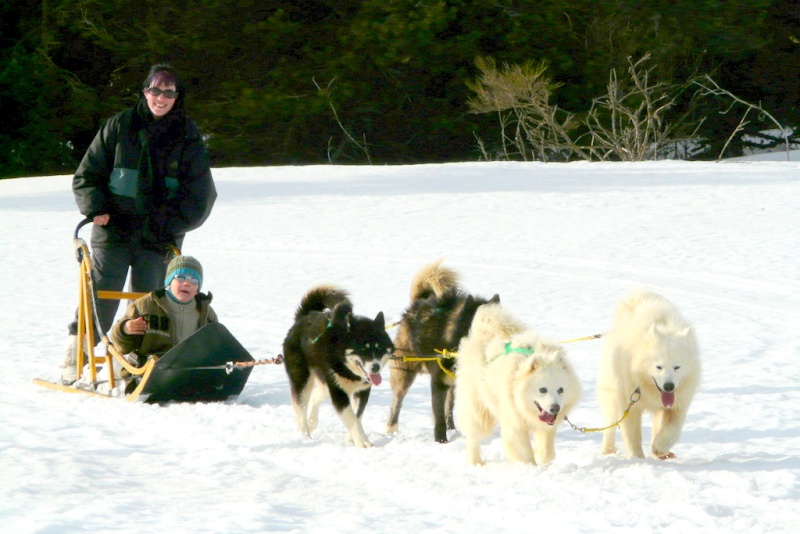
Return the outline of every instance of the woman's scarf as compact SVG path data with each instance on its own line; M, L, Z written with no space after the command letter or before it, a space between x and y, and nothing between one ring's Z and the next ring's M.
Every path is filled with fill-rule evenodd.
M138 186L136 198L136 213L144 217L142 235L144 241L159 245L165 238L161 227L164 223L167 193L165 182L170 155L177 142L181 140L184 134L185 114L182 109L173 109L165 116L155 120L149 109L146 100L142 99L134 110L133 128L140 141L141 149L138 164Z

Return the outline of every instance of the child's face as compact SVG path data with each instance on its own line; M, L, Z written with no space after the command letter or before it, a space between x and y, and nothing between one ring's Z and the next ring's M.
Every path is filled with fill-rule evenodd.
M173 296L183 303L187 303L194 299L198 292L199 284L192 283L188 280L179 281L178 277L174 277L170 283L169 289Z

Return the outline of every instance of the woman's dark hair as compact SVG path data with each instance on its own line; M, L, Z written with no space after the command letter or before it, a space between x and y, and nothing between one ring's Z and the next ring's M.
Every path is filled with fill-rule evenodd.
M143 88L151 87L153 83L157 84L167 85L174 84L178 93L173 109L179 110L183 108L185 92L185 85L173 67L167 63L156 64L151 67L143 84Z

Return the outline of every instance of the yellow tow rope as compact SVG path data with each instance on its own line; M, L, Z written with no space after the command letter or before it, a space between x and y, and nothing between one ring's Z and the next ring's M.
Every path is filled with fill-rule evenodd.
M405 356L401 357L403 362L419 362L436 361L442 371L451 378L455 379L455 374L443 366L442 358L455 359L458 354L456 351L450 351L446 349L433 349L437 354L441 354L443 358L435 357L409 357ZM556 343L562 344L601 338L604 334L596 334L587 336L560 341ZM396 326L400 323L398 322L390 324L386 328L387 330ZM627 416L627 412L623 415L623 419Z
M638 388L631 394L629 406L623 413L622 417L616 422L607 426L598 428L577 427L565 416L564 420L575 430L584 433L599 432L617 426L629 415L630 409L641 397L640 389Z
M434 349L435 352L442 355L442 357L412 357L402 356L401 358L403 362L419 362L436 361L442 371L451 378L455 379L455 374L443 366L442 360L443 358L454 359L457 353L446 349L438 350L440 349Z
M598 339L604 336L606 334L595 334L593 335L576 338L561 341L557 342L562 344L589 340L594 339Z

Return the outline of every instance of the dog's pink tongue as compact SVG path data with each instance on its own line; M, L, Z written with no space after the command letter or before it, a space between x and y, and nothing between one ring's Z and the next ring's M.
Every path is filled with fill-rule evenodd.
M556 416L556 415L546 412L541 412L539 417L541 421L551 425L555 422Z
M373 385L378 386L382 383L382 378L380 374L376 373L374 374L370 374L369 376L371 381Z
M662 392L661 397L662 395L662 402L663 406L667 408L671 408L673 406L674 402L674 393L670 392Z

